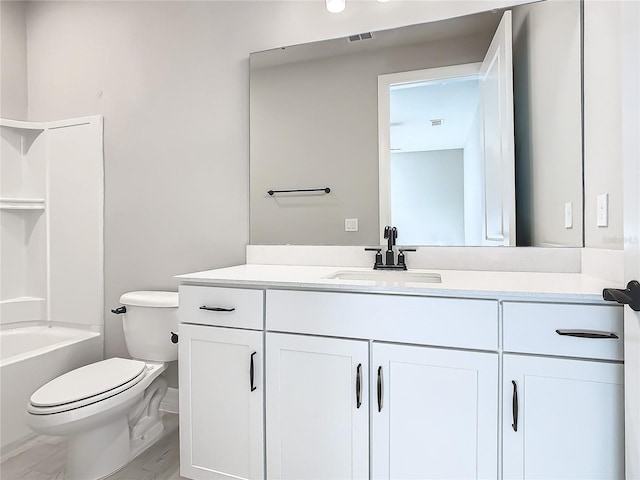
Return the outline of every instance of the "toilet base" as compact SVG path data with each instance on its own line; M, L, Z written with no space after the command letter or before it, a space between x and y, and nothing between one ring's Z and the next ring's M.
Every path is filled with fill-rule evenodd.
M127 418L123 416L114 420L108 424L91 430L83 434L77 435L69 438L69 442L65 478L67 480L95 480L103 478L121 468L129 462L131 457L129 429Z
M114 418L107 423L84 432L69 437L65 480L97 480L107 477L122 468L152 445L161 437L164 430L164 426L159 409L159 405L167 390L167 380L160 375L151 383L138 403L128 412Z

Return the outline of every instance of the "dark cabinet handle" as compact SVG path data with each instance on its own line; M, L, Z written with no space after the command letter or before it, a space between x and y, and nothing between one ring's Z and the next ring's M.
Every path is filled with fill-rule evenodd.
M607 301L614 301L623 304L627 304L635 311L640 311L640 282L633 280L627 283L627 289L603 289L603 299Z
M512 416L513 420L512 427L515 432L517 432L518 424L518 397L517 386L516 381L512 380L513 387L512 406Z
M254 357L257 353L258 352L253 352L250 357L250 370L249 374L250 378L250 391L252 392L256 390L257 388L254 384Z
M378 412L381 412L382 406L382 366L379 366L377 374L377 394L378 408Z
M231 312L235 310L235 308L212 307L209 307L205 305L202 306L198 308L202 310L221 312Z
M362 368L362 364L358 364L357 368L356 381L356 401L358 410L360 408L362 403L361 394L361 380Z
M577 337L582 338L605 339L617 339L619 338L615 333L598 331L586 330L567 330L557 329L556 332L558 335L565 336Z

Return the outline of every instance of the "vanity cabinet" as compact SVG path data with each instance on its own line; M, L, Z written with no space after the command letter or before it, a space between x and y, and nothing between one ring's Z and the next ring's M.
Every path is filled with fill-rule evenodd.
M182 286L180 290L179 362L180 426L180 452L181 476L196 479L264 479L264 427L263 336L262 291ZM240 327L259 324L259 331ZM232 322L239 328L223 327Z
M557 479L622 478L624 473L623 344L622 307L610 305L444 297L399 294L323 291L319 289L239 288L186 285L180 286L180 395L181 475L188 478L291 479L365 479L386 480L405 478L524 479Z
M624 407L622 351L622 313L620 307L505 302L503 306L504 326L504 351L503 362L503 479L607 479L624 478ZM552 354L556 357L539 356L532 353Z
M267 478L296 480L309 479L368 479L369 472L368 341L273 333L266 333L266 432Z
M330 479L369 478L369 456L371 460L371 477L378 479L413 478L497 478L498 424L498 354L432 346L497 349L498 331L498 301L300 291L268 290L266 294L267 362L266 389L267 477L277 479L325 478ZM355 337L361 340L331 337ZM406 345L418 342L426 346ZM294 333L271 333L275 330Z
M497 479L498 425L498 354L391 344L374 342L373 346L372 403L372 479L431 478Z

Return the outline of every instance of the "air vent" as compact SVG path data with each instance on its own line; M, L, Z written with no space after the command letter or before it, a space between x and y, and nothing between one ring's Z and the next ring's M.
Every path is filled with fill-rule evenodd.
M357 34L346 37L347 42L351 43L356 41L372 39L374 35L370 32L364 32L366 33Z
M432 119L430 120L432 128L433 127L438 126L442 126L444 122L444 119Z

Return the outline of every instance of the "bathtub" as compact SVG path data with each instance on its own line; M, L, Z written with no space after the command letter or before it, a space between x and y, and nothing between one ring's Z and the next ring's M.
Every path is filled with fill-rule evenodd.
M41 325L4 329L0 330L0 452L4 453L12 448L15 443L33 432L24 424L25 409L30 397L38 388L54 378L71 370L103 358L102 338L99 332L59 326Z

